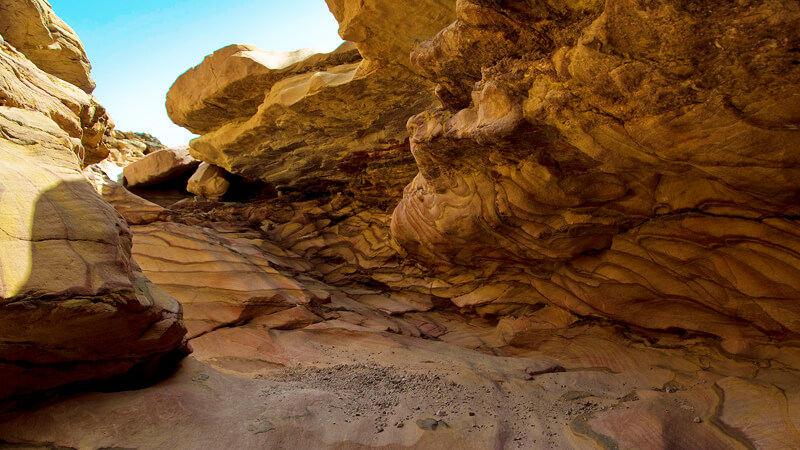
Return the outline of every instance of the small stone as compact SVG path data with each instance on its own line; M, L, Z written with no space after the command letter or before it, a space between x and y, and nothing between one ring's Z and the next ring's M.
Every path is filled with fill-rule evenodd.
M701 417L697 416L693 419L694 423L702 423L703 421Z

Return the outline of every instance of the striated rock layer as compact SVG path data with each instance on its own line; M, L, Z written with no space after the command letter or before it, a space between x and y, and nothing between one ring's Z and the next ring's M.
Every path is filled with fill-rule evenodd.
M82 165L107 154L103 138L110 129L105 110L83 91L37 67L6 42L0 48L0 208L0 380L0 400L15 399L82 381L104 381L127 373L134 384L157 372L161 361L184 353L184 330L179 303L147 280L131 256L131 236L127 223L88 185L81 172ZM21 35L13 34L15 44L23 48L39 45L33 26L29 41L19 41ZM25 23L8 21L18 16L3 14L0 21L8 30ZM59 24L51 10L42 6L42 22Z
M251 46L232 46L224 48L207 57L202 63L179 77L168 93L167 106L171 119L201 136L191 142L192 155L235 174L267 182L279 189L312 189L323 192L372 183L371 179L390 179L373 174L387 168L406 174L401 184L407 182L415 169L408 151L405 119L414 112L434 106L433 86L403 65L374 60L364 60L350 42L331 53L308 55L306 51L284 54L266 52Z

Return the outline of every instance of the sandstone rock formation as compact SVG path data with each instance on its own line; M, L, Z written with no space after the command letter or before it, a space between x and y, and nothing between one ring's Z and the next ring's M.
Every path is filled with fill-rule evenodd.
M242 120L254 115L263 101L264 95L275 83L288 76L319 70L325 67L353 63L362 59L352 43L346 43L330 55L321 54L318 49L304 49L293 52L268 52L251 45L231 45L218 50L205 58L201 64L189 70L175 81L167 96L166 108L171 119L177 124L186 128L196 134L204 134L237 119Z
M361 55L369 60L402 65L410 67L409 54L416 41L432 37L441 29L456 19L454 2L448 1L393 2L378 0L357 1L353 0L325 0L331 12L339 23L339 35L345 40L354 42Z
M203 135L190 143L194 156L236 174L268 182L280 189L312 189L325 192L350 185L369 183L370 173L388 167L408 175L413 172L413 162L401 148L407 148L404 121L411 113L433 106L435 99L430 92L431 85L403 65L364 60L349 42L332 53L307 56L306 52L281 55L263 51L251 46L230 46L217 51L178 79L168 93L167 106L170 116L176 123Z
M0 33L6 42L13 46L41 69L46 72L79 88L90 95L96 85L90 75L91 66L82 44L75 32L53 12L52 7L45 0L1 0L0 5Z
M83 164L90 164L100 161L108 155L108 149L103 143L104 136L110 131L109 124L110 120L105 110L94 98L72 85L42 71L7 43L3 43L0 48L0 105L12 108L18 108L39 112L54 122L69 135L71 145ZM0 24L6 20L6 16L0 16Z
M645 3L628 1L515 4L459 0L457 21L430 40L419 43L411 56L416 68L438 84L437 92L448 109L428 111L409 120L412 150L420 169L393 215L392 235L408 254L432 264L478 266L490 261L507 260L529 265L536 275L530 281L534 293L579 315L609 318L644 328L706 333L723 338L727 350L740 353L756 340L797 339L800 307L797 212L800 98L788 92L800 82L793 31L800 23L800 11L783 3L724 4L713 10L684 2L662 1Z
M428 269L399 261L384 234L391 214L346 197L300 201L288 195L251 204L188 202L172 207L167 217L134 228L134 253L148 276L184 302L194 353L174 378L149 389L129 392L82 395L0 423L0 436L13 443L131 447L170 446L183 449L213 444L230 446L293 446L367 448L386 446L437 448L455 443L464 448L594 448L617 445L621 448L786 448L796 436L799 353L790 347L769 346L769 359L733 358L706 337L642 330L575 315L555 306L530 305L529 292L519 291L519 274L497 269L492 284L461 269L447 277L433 277ZM503 301L486 304L481 302L500 293ZM159 420L141 414L142 409L155 413ZM461 308L447 307L450 298Z
M279 192L247 203L187 199L160 209L102 177L92 179L103 194L133 224L133 253L145 274L183 304L194 353L171 380L143 391L82 395L0 423L0 436L18 445L117 447L510 448L791 448L800 437L800 273L800 230L797 223L798 113L797 29L800 12L791 2L697 2L680 0L580 2L461 0L456 2L329 1L330 8L365 58L360 64L351 49L278 64L272 55L241 45L220 50L177 80L167 101L174 120L203 134L191 147L201 160L272 183ZM444 108L429 108L434 90ZM408 62L401 54L414 46Z
M230 183L227 179L227 173L222 168L203 162L197 169L188 181L187 187L187 191L201 197L218 200L229 190Z
M181 308L177 302L146 279L130 256L131 238L126 224L108 204L102 201L83 178L68 135L42 113L0 106L0 121L5 137L0 144L3 164L0 170L0 199L2 214L0 241L0 264L2 271L0 330L3 385L0 389L0 398L14 397L90 379L103 379L126 373L139 364L152 363L180 346L185 330L180 320Z
M87 167L84 171L84 176L101 196L118 212L129 225L134 225L150 223L157 220L166 220L169 216L169 212L164 208L132 193L119 183L113 180L109 174L110 169L103 163ZM118 167L112 164L112 169Z
M189 148L184 146L158 150L124 167L123 174L127 186L149 186L164 182L178 177L197 168L200 162L189 155Z
M109 155L107 159L119 166L124 167L142 158L146 155L166 148L158 139L153 136L146 133L130 132L122 132L114 129L113 138L106 140L106 144L110 151Z
M161 361L183 353L185 329L181 320L181 307L175 300L147 280L131 257L131 236L127 224L88 184L80 171L83 164L103 157L103 138L107 131L108 117L94 99L76 87L41 70L6 42L0 48L0 223L0 380L0 399L17 398L87 380L104 381L127 373L134 383L154 374ZM29 33L32 41L14 41L22 48L40 45L35 26ZM60 23L47 8L43 16L57 30ZM4 26L19 16L2 14L0 20Z

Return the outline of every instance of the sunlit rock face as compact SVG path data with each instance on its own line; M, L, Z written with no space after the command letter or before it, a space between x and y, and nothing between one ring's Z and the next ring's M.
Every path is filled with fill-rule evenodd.
M611 318L650 329L682 329L722 336L733 351L742 350L751 339L796 338L800 328L800 265L797 215L800 189L800 97L794 93L800 79L796 30L800 24L800 10L792 2L686 2L682 1L534 2L461 1L457 2L458 20L415 48L411 56L415 69L438 84L436 91L446 108L421 113L409 120L412 151L420 169L393 215L392 235L409 254L431 264L477 266L499 259L529 265L537 273L533 284L544 297L576 313Z
M184 146L158 150L145 156L144 157L125 166L123 173L127 186L150 186L174 179L194 171L201 163L189 155L189 148Z
M76 86L88 94L94 90L95 84L90 75L91 66L82 44L75 32L53 12L52 7L45 0L1 0L0 5L0 35L42 70Z
M103 139L111 132L110 120L105 110L93 97L69 82L52 75L55 71L50 71L47 64L50 59L46 56L35 65L28 53L38 54L39 38L35 19L43 23L57 19L48 7L40 11L42 16L22 18L15 12L19 7L27 12L27 2L1 2L0 7L0 54L0 106L41 112L66 132L81 163L88 164L100 161L110 153ZM84 72L88 77L88 67L86 67ZM34 21L33 25L25 21ZM80 54L85 56L80 47Z
M184 333L180 304L147 280L131 257L131 235L125 220L86 183L80 168L89 161L102 158L108 117L91 95L39 68L7 42L0 47L0 243L0 399L17 398L38 391L46 391L79 381L104 380L140 369L133 377L143 377L155 370L166 355L182 354ZM4 24L16 15L3 15L0 22ZM57 22L49 9L42 13Z
M279 189L300 189L327 192L401 179L400 186L409 181L415 170L408 148L405 121L412 114L439 104L432 92L433 85L416 74L405 64L379 60L363 59L352 43L346 43L330 54L319 54L306 50L290 53L267 52L251 46L235 45L224 48L207 57L202 63L179 77L168 93L167 108L173 121L202 136L191 142L192 155L232 173L267 182ZM413 40L404 34L409 49ZM394 199L396 191L387 196ZM447 23L442 20L437 29ZM433 36L434 30L424 37Z
M230 187L230 183L227 179L227 172L220 168L206 163L202 163L188 180L187 187L187 191L201 197L211 199L219 199L224 196Z
M454 1L428 0L412 2L392 2L381 0L325 0L329 9L339 23L339 35L345 40L353 42L365 59L411 67L409 54L415 42L433 36L456 19Z

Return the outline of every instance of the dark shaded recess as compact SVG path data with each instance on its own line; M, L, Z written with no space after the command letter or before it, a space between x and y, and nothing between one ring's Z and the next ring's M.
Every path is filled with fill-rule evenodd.
M0 403L0 423L13 418L63 400L69 397L88 392L101 392L106 393L138 390L147 388L167 379L176 373L180 366L181 360L191 353L190 347L180 347L136 364L126 373L111 377L80 381L75 382L54 388L4 399ZM62 365L65 371L69 371L73 364L66 363ZM32 364L30 369L36 369Z
M251 202L275 197L278 191L270 184L259 180L228 173L228 180L230 183L230 187L227 192L221 199L226 202Z
M126 187L129 191L137 195L163 207L168 207L176 202L186 198L190 198L194 196L186 190L189 178L192 176L194 171L190 171L185 173L175 176L163 182L145 187Z

